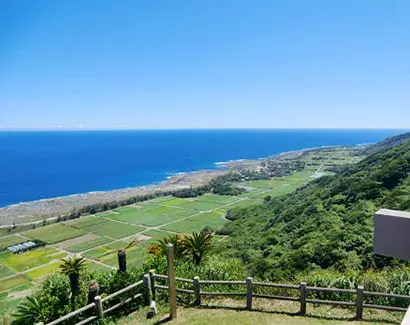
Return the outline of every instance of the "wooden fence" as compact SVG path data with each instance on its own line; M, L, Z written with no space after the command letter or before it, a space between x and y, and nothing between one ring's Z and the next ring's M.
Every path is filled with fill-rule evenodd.
M407 308L370 304L364 302L366 297L380 297L410 300L410 296L366 291L364 290L363 286L358 286L356 290L333 288L307 286L306 282L302 282L298 285L258 282L249 277L244 281L218 281L200 280L198 276L193 279L187 279L175 277L176 282L192 285L192 289L175 288L177 292L194 295L194 306L200 306L202 297L207 296L238 297L242 297L246 299L245 309L251 310L254 299L259 298L288 301L299 302L300 306L299 315L306 315L307 304L326 305L330 305L346 307L347 306L356 308L356 319L362 319L364 308L406 312ZM314 292L320 292L346 294L353 296L351 301L322 300L318 299L309 299L308 294ZM256 287L266 287L280 289L285 289L291 292L296 292L297 296L272 295L255 293ZM167 275L155 274L152 270L150 274L151 285L154 299L156 298L157 290L169 290L169 286L161 285L156 284L156 279L168 279ZM243 287L243 290L239 290L235 292L214 292L203 290L203 287L209 285L219 285Z
M133 284L103 298L96 296L94 302L68 314L45 325L56 325L61 323L86 311L93 309L93 314L75 325L83 325L102 317L106 314L138 298L143 297L145 305L150 305L152 301L157 299L157 290L163 290L168 292L171 319L177 317L177 293L192 295L194 299L194 306L200 306L202 297L207 296L214 297L218 296L231 297L243 297L246 301L244 308L248 310L252 310L253 301L258 298L298 302L300 305L299 315L306 315L307 309L307 304L342 306L343 307L355 307L356 311L356 319L362 319L364 308L373 309L406 312L407 308L380 305L365 303L367 297L381 297L391 299L402 299L410 301L410 296L387 293L365 291L363 286L358 286L356 290L333 288L308 286L304 281L297 285L270 283L254 281L252 277L248 277L245 281L224 281L202 280L197 276L192 279L179 278L174 276L173 249L172 243L167 245L168 275L157 274L152 270L144 276L143 280ZM349 295L352 299L349 301L342 301L319 299L309 299L309 293L333 293ZM108 308L104 309L103 303L108 301L116 297L140 286L144 291L135 295ZM235 292L226 291L226 292L211 291L203 290L205 286L216 285L243 287L243 290L239 290ZM258 287L272 288L293 293L287 296L283 295L272 295L259 293L255 292ZM183 283L186 288L178 288L175 283ZM166 281L167 285L160 285L157 280ZM36 325L44 325L42 322ZM405 324L406 318L402 324Z

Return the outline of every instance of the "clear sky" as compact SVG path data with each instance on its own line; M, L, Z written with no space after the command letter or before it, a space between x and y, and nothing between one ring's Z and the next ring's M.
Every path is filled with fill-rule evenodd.
M0 128L15 128L241 128L410 128L410 0L189 0L35 0L0 0Z

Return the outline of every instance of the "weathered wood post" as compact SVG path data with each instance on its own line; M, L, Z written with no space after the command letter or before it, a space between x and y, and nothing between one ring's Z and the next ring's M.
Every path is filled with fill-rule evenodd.
M144 295L145 305L149 306L151 303L152 298L151 293L151 283L149 274L145 274L143 278L144 288Z
M94 302L95 301L95 297L99 295L99 285L96 280L92 280L90 283L88 290L88 295L87 304L90 304Z
M199 276L195 276L193 280L194 293L195 299L194 305L196 306L200 306L201 304L200 286L200 280Z
M306 303L307 293L306 286L307 286L306 282L301 282L300 285L300 315L304 316L305 314L306 316Z
M173 244L169 243L168 243L166 247L167 256L168 276L169 295L170 311L170 319L175 319L177 316L176 295L175 275L174 272L174 249Z
M118 259L119 271L122 272L126 272L127 267L126 258L126 250L124 248L120 248L122 249L119 249L117 255L118 255Z
M103 316L103 307L102 303L101 298L100 296L96 296L94 300L95 306L95 313L98 318L102 318Z
M155 302L156 299L156 295L155 282L155 272L154 270L150 270L149 273L151 285L152 297L152 298Z
M356 308L356 319L362 319L363 315L363 300L364 296L363 291L364 293L364 287L362 286L358 286L357 289Z
M246 294L246 309L250 310L252 309L252 305L253 285L253 278L251 277L247 277L246 282L247 291Z

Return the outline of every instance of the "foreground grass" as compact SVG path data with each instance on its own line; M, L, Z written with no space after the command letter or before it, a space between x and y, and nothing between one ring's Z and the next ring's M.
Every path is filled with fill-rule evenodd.
M117 325L146 324L159 324L166 323L178 325L193 324L201 325L216 324L220 325L241 324L247 325L255 324L312 325L320 324L339 325L351 324L354 325L367 325L376 323L381 325L394 324L399 324L403 316L403 313L394 313L390 312L373 310L373 311L368 310L363 313L364 321L356 321L353 319L354 313L354 309L348 308L334 308L327 306L314 307L308 304L308 314L305 316L297 316L298 304L287 302L270 301L261 299L256 303L253 311L247 311L239 307L238 301L228 299L208 301L205 305L198 308L178 308L178 318L169 322L167 319L169 310L167 305L159 307L159 314L154 319L146 320L147 307L118 321ZM221 309L221 305L228 307Z

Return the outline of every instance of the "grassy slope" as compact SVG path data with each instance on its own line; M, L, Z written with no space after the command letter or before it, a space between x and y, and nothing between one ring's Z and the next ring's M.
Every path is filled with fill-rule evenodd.
M178 308L178 318L168 323L171 324L186 324L207 325L211 324L226 325L236 324L247 325L259 324L304 325L315 325L319 324L340 325L348 325L346 324L359 325L372 324L376 323L381 325L394 324L399 324L404 314L381 311L364 311L364 321L353 321L354 310L334 308L328 306L314 307L308 306L308 315L303 317L295 315L299 305L293 303L268 301L264 300L258 301L255 305L256 309L251 312L238 308L240 302L228 299L213 301L209 305L199 308ZM169 312L169 308L166 304L159 306L159 315L150 320L145 320L148 309L144 308L140 311L123 318L116 323L119 325L144 324L158 324L158 322L167 318ZM216 308L214 307L224 305L230 306L230 308Z

